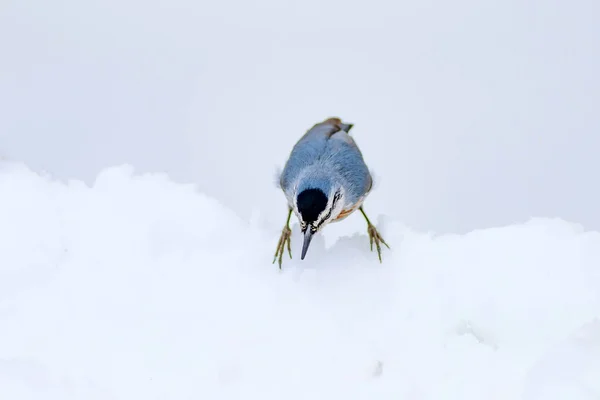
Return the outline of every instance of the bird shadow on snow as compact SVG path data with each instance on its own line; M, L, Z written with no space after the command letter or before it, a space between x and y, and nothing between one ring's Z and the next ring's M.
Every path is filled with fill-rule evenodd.
M303 235L298 224L291 225L292 232L291 247L293 259L289 259L287 248L283 258L282 269L293 267L302 270L319 269L324 268L342 270L342 269L380 266L386 264L386 259L391 259L394 248L386 237L385 223L381 217L376 225L386 241L390 245L391 250L381 243L381 254L383 263L380 264L375 243L371 251L369 237L365 228L364 233L356 232L350 236L346 235L335 238L333 243L327 247L327 242L333 238L326 238L322 232L314 236L304 260L300 260L303 239Z

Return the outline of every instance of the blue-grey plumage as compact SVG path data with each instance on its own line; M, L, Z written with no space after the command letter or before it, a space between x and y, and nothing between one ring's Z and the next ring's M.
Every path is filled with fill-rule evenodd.
M372 185L372 178L361 153L355 141L348 133L352 125L342 123L337 119L332 118L315 125L299 140L293 148L281 176L280 184L288 200L289 205L294 208L296 196L304 190L313 188L322 190L329 198L333 198L336 191L342 190L344 209L358 204L370 190Z
M379 242L386 244L365 214L362 205L372 187L372 177L356 142L349 134L352 124L343 123L339 118L331 118L316 124L303 135L294 146L278 181L287 199L289 211L288 221L280 239L275 256L279 256L279 267L286 242L291 258L289 221L292 211L298 217L304 237L301 259L304 259L313 234L325 227L328 223L341 221L359 208L367 221L371 246L375 242L380 255Z

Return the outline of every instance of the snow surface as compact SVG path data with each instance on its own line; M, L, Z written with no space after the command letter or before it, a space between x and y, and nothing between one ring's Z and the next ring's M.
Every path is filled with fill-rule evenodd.
M136 175L129 165L102 170L92 187L74 181L65 184L37 174L20 164L3 162L0 171L0 399L127 399L501 399L554 400L600 399L600 232L585 232L580 226L556 219L536 219L522 224L441 237L413 231L400 222L379 217L381 232L393 249L384 251L382 265L369 250L366 231L358 215L351 217L362 228L329 242L316 236L305 262L298 259L300 243L297 225L293 225L293 261L286 256L281 273L271 261L281 227L262 226L258 217L246 222L192 186L172 183L166 175ZM373 221L386 210L372 210Z

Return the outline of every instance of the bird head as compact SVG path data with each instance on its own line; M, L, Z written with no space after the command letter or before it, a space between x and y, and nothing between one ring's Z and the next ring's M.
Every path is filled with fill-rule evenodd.
M305 188L297 193L295 205L296 211L304 237L301 259L304 259L311 241L314 234L319 231L330 222L339 216L344 207L343 200L344 193L342 187L338 187L332 186L329 190L321 188L313 187Z

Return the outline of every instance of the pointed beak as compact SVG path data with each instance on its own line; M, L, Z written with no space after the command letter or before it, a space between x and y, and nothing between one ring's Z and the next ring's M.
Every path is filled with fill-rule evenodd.
M313 236L313 234L309 226L307 228L304 234L304 238L301 256L301 260L304 260L306 254L311 241Z

